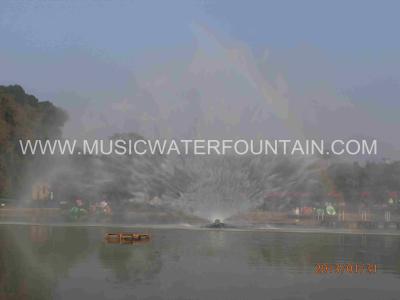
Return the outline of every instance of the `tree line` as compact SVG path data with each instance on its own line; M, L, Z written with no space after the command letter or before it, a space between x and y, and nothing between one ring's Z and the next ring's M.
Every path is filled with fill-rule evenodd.
M354 205L364 204L371 205L387 203L391 199L395 201L400 200L400 161L389 162L385 161L361 163L334 158L269 156L261 157L193 157L189 156L169 157L163 155L84 157L69 157L53 159L34 157L22 154L19 147L18 139L47 139L60 138L67 115L64 111L48 101L40 101L35 97L26 93L20 85L12 86L0 86L0 197L15 198L27 186L32 183L27 181L28 177L43 177L48 180L58 199L66 200L81 197L98 200L105 197L111 202L118 203L143 196L148 200L157 198L166 203L197 209L215 202L227 207L244 206L251 208L274 209L286 209L302 205L320 206L327 201L341 200ZM116 135L112 138L140 139L144 137L134 133ZM46 169L31 171L45 159ZM52 168L51 177L45 174Z
M67 115L64 111L48 101L39 101L35 96L27 94L21 86L17 85L12 85L8 86L0 86L0 197L4 197L15 198L23 188L26 173L33 160L32 156L22 154L19 147L19 139L48 139L60 137L62 128L67 119Z

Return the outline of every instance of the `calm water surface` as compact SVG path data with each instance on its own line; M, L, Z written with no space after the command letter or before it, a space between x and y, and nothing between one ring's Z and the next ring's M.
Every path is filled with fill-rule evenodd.
M0 299L217 299L396 299L400 299L400 237L390 236L305 233L244 232L238 231L208 230L156 229L140 230L152 233L152 241L134 245L107 244L102 240L105 232L127 231L127 228L41 226L35 225L0 225ZM332 274L318 275L314 273L315 263L336 263L340 262L361 263L375 263L379 266L376 274Z

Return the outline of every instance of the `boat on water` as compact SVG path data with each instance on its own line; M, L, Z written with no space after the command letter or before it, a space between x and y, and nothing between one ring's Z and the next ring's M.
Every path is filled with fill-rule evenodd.
M107 233L105 236L105 240L110 243L131 243L143 241L149 241L150 239L150 234L144 233Z

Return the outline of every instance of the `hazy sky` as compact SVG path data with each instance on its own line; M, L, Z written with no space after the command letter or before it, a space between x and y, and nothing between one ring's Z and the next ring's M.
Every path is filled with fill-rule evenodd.
M65 135L95 136L111 134L116 131L135 131L151 136L183 136L187 137L230 136L272 136L276 137L297 136L326 137L368 136L382 139L387 155L395 155L400 147L400 142L396 136L400 122L400 76L399 1L125 1L4 1L0 1L0 84L20 84L29 92L44 100L50 100L69 111L70 120L65 129Z

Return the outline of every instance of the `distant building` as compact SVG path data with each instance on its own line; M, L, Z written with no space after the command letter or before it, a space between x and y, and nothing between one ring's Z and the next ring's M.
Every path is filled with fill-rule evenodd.
M35 201L45 201L50 200L51 196L50 188L48 184L46 183L41 182L39 183L35 183L32 187L32 200Z

